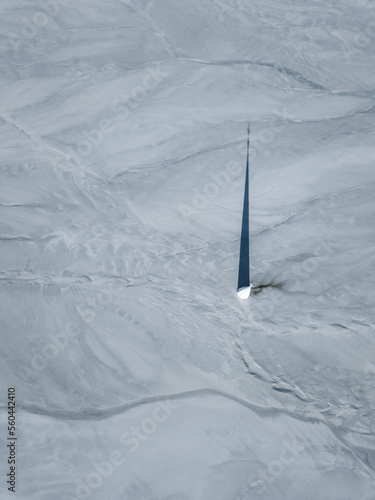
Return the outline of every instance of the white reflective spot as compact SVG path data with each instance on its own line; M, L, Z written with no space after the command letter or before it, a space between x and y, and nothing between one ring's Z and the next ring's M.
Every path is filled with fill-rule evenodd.
M251 284L247 287L243 287L239 289L238 288L237 294L240 299L244 300L248 298L250 298L249 297L251 293L251 288L254 286Z

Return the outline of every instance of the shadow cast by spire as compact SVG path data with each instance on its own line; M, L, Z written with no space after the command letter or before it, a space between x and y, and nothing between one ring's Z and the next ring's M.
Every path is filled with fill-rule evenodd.
M246 169L245 184L243 208L241 236L238 277L238 290L245 288L250 286L250 252L249 229L249 155L250 133L250 124L248 124L247 149L247 156Z

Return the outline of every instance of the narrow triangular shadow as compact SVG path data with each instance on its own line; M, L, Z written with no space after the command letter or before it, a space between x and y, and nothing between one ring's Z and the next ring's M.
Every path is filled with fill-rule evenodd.
M246 171L245 184L243 208L241 237L240 250L239 265L238 278L238 290L245 288L250 286L250 253L249 230L249 154L250 132L250 124L248 124L247 151L247 156Z

